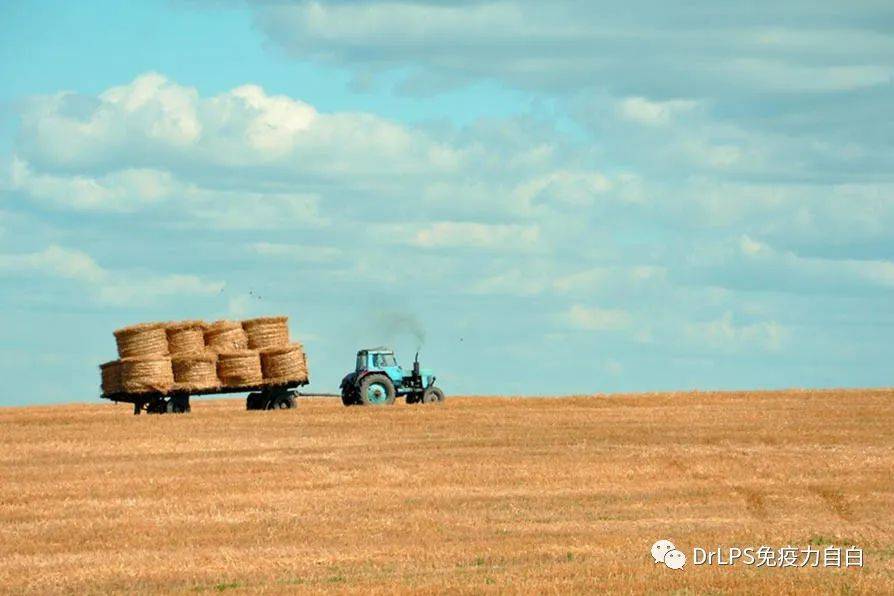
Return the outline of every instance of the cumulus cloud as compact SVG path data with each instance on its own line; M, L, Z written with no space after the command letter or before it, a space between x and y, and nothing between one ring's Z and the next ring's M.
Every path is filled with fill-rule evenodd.
M540 229L535 225L486 224L471 222L456 222L446 221L414 227L408 235L405 228L388 228L387 232L398 241L422 248L460 248L465 247L510 250L526 250L536 246L540 239Z
M157 73L145 73L126 85L110 89L96 97L85 97L65 92L29 101L23 113L18 148L21 157L39 169L103 173L127 167L165 169L176 173L199 169L222 173L263 167L266 176L293 181L310 172L315 176L341 176L352 174L390 176L417 171L441 171L453 168L458 158L448 147L390 121L365 113L322 114L301 100L279 95L270 95L257 85L244 85L214 97L202 98L195 89L172 81Z
M565 314L566 321L572 328L589 331L615 331L627 328L631 325L633 320L630 313L622 309L608 309L597 307L589 307L578 304L571 306Z
M691 323L686 326L686 332L690 341L694 343L701 343L714 350L727 351L736 351L742 349L758 349L770 351L777 351L781 350L789 334L787 330L775 321L763 321L737 324L734 320L731 312L726 312L718 319L700 323Z
M647 126L659 126L669 124L676 113L689 110L696 106L697 102L690 100L653 101L643 97L627 97L619 103L618 110L621 117Z
M848 11L822 10L813 3L793 2L780 9L778 3L760 2L744 6L694 2L682 6L650 1L626 3L623 11L570 0L545 3L526 0L511 2L480 1L449 4L422 1L374 3L312 0L292 3L256 4L256 20L272 41L297 57L316 59L359 69L415 69L443 79L496 78L518 87L555 92L591 87L610 88L623 95L680 96L681 92L747 93L851 90L883 85L891 80L892 40L867 24L887 17L883 3L868 3Z
M144 168L125 168L102 176L62 175L35 172L22 158L13 158L10 162L7 187L11 190L21 191L35 199L58 207L91 210L131 211L170 197L179 190L175 180L169 172Z
M40 276L75 281L100 303L118 306L149 303L166 298L181 298L189 296L205 296L218 294L224 287L223 282L205 280L194 275L173 274L167 275L143 274L132 272L111 271L102 267L88 254L82 251L55 245L51 245L41 251L15 254L0 254L0 272L17 276Z
M735 241L696 245L686 266L675 270L674 275L679 280L704 284L711 284L735 290L821 294L860 293L873 290L885 290L894 287L894 262L882 259L827 258L801 255L789 250L782 250L746 234Z

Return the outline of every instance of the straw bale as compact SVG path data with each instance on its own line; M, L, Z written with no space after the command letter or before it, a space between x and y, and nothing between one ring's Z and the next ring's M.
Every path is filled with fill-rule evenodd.
M224 386L252 386L260 384L263 378L259 352L255 350L238 350L240 351L222 352L218 354L217 369L218 377Z
M103 395L109 395L119 393L123 391L121 375L121 364L119 360L114 360L100 365L101 373L101 385Z
M124 391L131 393L160 392L164 393L170 391L174 382L171 358L167 356L147 356L143 357L125 358L121 360L121 372L122 384Z
M260 353L263 376L265 382L283 383L293 381L303 382L307 380L306 361L302 345L297 343L287 346L262 350Z
M238 351L244 350L248 348L248 339L246 334L240 323L236 321L217 321L206 328L204 334L205 344L207 349L218 353Z
M172 364L174 383L174 390L182 390L195 391L215 388L220 386L220 382L217 376L217 354L210 352L196 352L172 357Z
M289 333L286 316L275 316L273 317L263 317L245 320L241 323L247 334L250 349L263 349L277 347L287 347L289 343Z
M163 356L168 354L167 336L163 325L159 323L144 323L117 329L114 333L120 358L128 358L148 356Z
M205 346L204 333L206 325L203 321L180 321L165 324L169 351L172 356L182 354L201 352L205 350Z

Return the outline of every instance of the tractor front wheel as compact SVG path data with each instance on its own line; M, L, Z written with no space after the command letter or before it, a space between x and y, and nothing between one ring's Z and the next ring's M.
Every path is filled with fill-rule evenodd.
M442 404L445 400L445 396L443 392L440 388L436 387L428 387L423 394L422 401L425 404Z
M390 405L394 403L396 393L395 388L392 382L386 375L374 374L366 377L360 382L359 392L360 402L364 405Z

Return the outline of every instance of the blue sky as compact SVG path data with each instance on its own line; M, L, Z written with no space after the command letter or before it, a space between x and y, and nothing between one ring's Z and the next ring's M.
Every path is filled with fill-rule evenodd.
M289 314L293 333L308 349L314 390L333 392L359 346L392 343L407 362L418 344L448 393L548 394L687 389L891 385L890 351L894 314L894 146L894 11L888 2L689 3L672 9L660 2L338 2L5 2L0 9L0 287L0 405L96 400L99 363L115 356L112 329L137 321Z

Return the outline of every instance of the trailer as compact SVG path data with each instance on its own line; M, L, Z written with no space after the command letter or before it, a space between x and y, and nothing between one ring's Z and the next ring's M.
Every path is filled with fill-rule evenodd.
M103 394L99 397L112 401L133 404L135 416L143 412L160 414L167 413L189 413L191 409L190 404L190 397L196 395L209 395L243 393L249 393L246 399L246 410L293 409L296 405L295 400L297 388L308 384L307 379L282 382L239 386L225 386L194 390L173 390L165 392L154 391L137 393L124 392L109 394Z

